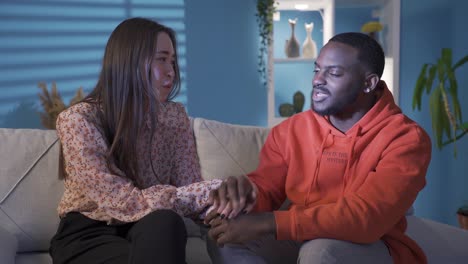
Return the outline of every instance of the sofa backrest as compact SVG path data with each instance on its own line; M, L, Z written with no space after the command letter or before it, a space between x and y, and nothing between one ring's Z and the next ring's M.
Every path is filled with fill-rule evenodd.
M63 182L58 177L59 142L55 130L27 129L14 129L0 128L0 227L15 235L18 240L18 252L47 251L49 246L50 240L55 233L58 225L57 206L63 192ZM270 129L260 127L236 125L200 118L191 118L202 170L203 179L224 178L231 175L247 173L255 169L258 163L258 154Z
M201 118L193 118L193 129L196 141L197 149L203 178L207 180L217 178L223 179L229 176L234 176L248 173L256 169L258 162L258 155L265 141L270 129L256 126L250 126L230 124Z
M15 235L19 242L18 247L19 252L41 251L48 250L50 239L56 231L59 220L56 209L60 198L63 192L63 184L58 178L58 169L59 145L55 130L25 129L12 129L0 128L0 225L9 232Z

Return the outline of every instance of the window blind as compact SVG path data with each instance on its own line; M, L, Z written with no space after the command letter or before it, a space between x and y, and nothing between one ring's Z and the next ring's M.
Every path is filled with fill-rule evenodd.
M86 93L90 91L96 83L106 42L112 31L121 21L129 17L145 17L155 20L172 28L177 32L179 63L181 71L181 92L176 100L186 105L187 101L185 77L186 65L186 39L184 17L184 0L25 0L0 0L0 117L8 115L15 109L25 104L32 103L40 110L38 96L39 91L38 82L44 82L49 86L56 81L57 87L66 104L80 86Z

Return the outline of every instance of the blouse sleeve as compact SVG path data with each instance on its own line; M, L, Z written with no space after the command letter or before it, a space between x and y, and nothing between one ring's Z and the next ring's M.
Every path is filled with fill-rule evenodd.
M181 207L178 209L185 215L195 216L200 213L204 213L207 198L210 190L217 189L220 185L222 181L217 179L207 181L203 181L201 175L201 171L196 148L195 140L188 116L183 105L177 103L177 108L179 119L181 122L179 129L178 137L176 141L176 148L174 156L174 175L172 175L172 184L178 187L177 198ZM198 217L203 218L203 214Z
M206 207L209 193L215 182L199 183L178 188L171 185L155 185L145 189L140 189L135 186L132 181L122 175L116 175L111 172L108 166L106 156L109 146L97 127L82 114L71 111L66 111L59 115L57 122L57 133L61 141L67 177L67 185L76 188L73 192L79 192L82 197L92 201L98 209L112 218L124 222L132 222L137 221L152 211L159 209L171 209L182 215L191 214L202 211ZM192 198L187 201L187 197Z

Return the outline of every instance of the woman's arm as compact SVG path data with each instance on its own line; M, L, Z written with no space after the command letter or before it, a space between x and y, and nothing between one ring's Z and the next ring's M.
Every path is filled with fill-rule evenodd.
M212 183L199 183L178 188L171 185L157 185L144 189L139 189L112 163L110 164L119 175L112 173L108 166L107 160L108 144L94 123L89 120L82 114L69 110L62 113L57 120L57 132L62 144L65 166L67 175L66 184L69 192L79 193L74 197L83 197L83 202L93 201L91 207L103 212L110 217L125 222L135 222L156 209L171 209L184 216L205 209ZM80 201L72 201L76 203Z
M190 123L190 121L185 111L184 107L180 104L175 104L177 113L178 122L177 133L175 133L176 140L174 140L174 162L173 173L171 176L171 184L178 186L184 186L193 183L203 181L198 157L194 135Z

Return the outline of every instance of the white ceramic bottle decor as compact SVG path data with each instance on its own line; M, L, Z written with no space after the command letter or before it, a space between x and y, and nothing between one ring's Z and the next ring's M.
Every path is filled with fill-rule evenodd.
M299 57L300 49L300 45L295 36L295 27L297 19L298 18L294 19L288 19L289 25L290 23L291 32L291 36L289 40L286 40L285 51L286 56L289 58Z
M317 56L317 47L316 43L312 38L313 24L314 26L313 22L309 23L310 24L305 23L305 27L307 35L307 36L302 46L302 55L304 58L308 58L315 59Z

